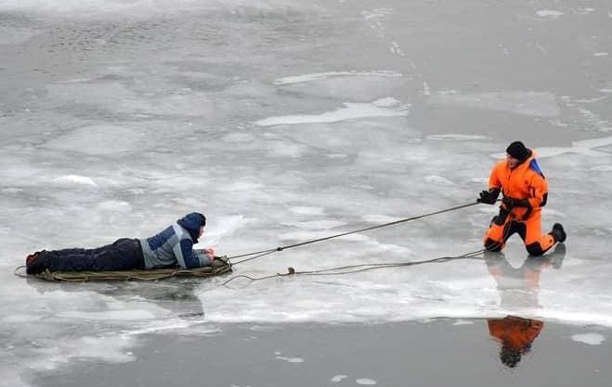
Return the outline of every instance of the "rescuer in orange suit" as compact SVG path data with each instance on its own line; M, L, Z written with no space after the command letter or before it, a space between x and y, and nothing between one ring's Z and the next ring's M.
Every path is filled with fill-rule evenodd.
M488 204L495 204L500 193L504 193L498 216L494 217L484 239L484 247L490 251L501 251L509 237L517 232L521 237L529 254L536 256L542 255L556 243L565 241L566 234L561 223L555 223L550 233L541 234L541 211L547 200L548 192L548 184L532 150L526 148L522 142L516 141L507 146L507 158L496 164L491 171L488 184L488 189L481 192L477 201Z

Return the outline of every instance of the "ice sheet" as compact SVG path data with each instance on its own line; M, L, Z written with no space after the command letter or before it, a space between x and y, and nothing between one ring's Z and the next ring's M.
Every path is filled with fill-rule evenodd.
M511 314L571 324L612 326L611 262L607 242L612 235L612 221L606 209L612 207L611 73L609 63L610 31L609 10L577 4L555 4L553 9L507 3L496 5L388 1L378 4L347 2L302 3L289 1L49 1L29 0L1 2L0 53L0 160L0 365L0 385L28 385L29 363L37 371L67 367L79 361L133 362L132 350L144 334L216 335L226 322L352 322L361 323L452 318L460 325L473 318L501 317ZM114 284L51 284L21 279L11 274L30 252L42 249L100 246L121 237L150 237L189 211L202 211L208 216L207 230L198 247L214 246L218 254L236 255L286 245L473 202L486 183L489 170L510 142L518 138L535 148L550 187L549 201L543 212L543 231L561 221L568 231L567 251L540 261L530 261L517 235L509 241L505 257L493 261L459 259L341 275L284 277L252 282L244 277L222 286L232 275L203 281ZM300 272L350 265L416 262L480 249L484 231L497 210L481 205L429 218L276 253L235 267L235 274L263 277L293 269ZM279 361L299 366L300 353L279 353ZM604 345L608 338L593 335L572 340ZM369 375L352 375L350 381L375 382ZM340 368L331 382L344 383Z

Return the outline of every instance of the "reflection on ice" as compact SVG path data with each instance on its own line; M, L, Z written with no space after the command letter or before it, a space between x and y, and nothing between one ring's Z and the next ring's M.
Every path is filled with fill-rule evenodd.
M540 278L542 270L551 267L555 269L560 269L566 253L566 246L563 244L558 244L551 253L545 255L540 257L530 257L526 259L520 267L516 268L511 265L502 253L485 253L485 261L489 272L495 279L500 296L500 307L507 310L511 311L536 309L541 307L539 302L538 295L540 288Z
M544 268L551 267L555 269L560 269L566 254L566 245L558 244L552 253L543 256L527 258L520 267L516 268L511 265L503 254L486 252L484 256L488 271L495 279L500 297L500 308L508 311L513 314L520 313L522 317L511 315L501 318L487 320L490 335L501 343L500 359L503 364L511 368L516 367L521 360L522 356L531 351L534 341L541 333L545 322L525 316L539 316L538 310L541 306L538 298L541 272Z

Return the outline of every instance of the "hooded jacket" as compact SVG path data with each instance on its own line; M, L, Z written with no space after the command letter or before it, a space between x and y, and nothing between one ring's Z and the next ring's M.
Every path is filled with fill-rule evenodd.
M200 251L193 249L193 245L198 242L199 232L200 228L206 224L206 218L202 214L193 212L187 215L165 229L161 232L149 238L140 240L146 269L179 266L186 269L210 265L210 261L207 255Z
M501 161L494 166L490 174L489 181L489 190L496 189L500 189L504 196L511 197L515 199L521 200L529 205L516 206L511 210L511 215L518 220L524 220L530 217L535 212L540 211L547 201L548 191L548 185L544 175L535 157L535 152L531 151L531 155L524 161L513 169L510 168L506 160Z

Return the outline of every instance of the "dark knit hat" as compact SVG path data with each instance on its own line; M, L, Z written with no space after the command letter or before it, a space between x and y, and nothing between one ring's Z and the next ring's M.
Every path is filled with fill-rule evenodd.
M527 148L525 146L521 141L515 141L508 146L506 150L507 154L520 161L524 161L531 155L531 151Z
M194 242L196 244L199 236L199 228L206 225L206 219L204 215L196 212L191 212L176 222L188 231Z

